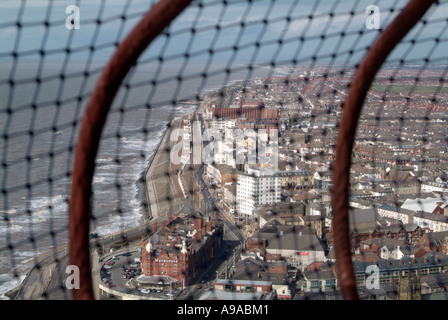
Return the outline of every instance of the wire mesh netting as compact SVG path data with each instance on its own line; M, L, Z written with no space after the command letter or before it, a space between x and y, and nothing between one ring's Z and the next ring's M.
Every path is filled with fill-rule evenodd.
M408 1L244 1L193 1L138 59L119 88L109 112L96 159L91 205L90 234L94 288L98 299L195 299L270 300L341 299L332 229L332 174L336 140L344 103L358 66L375 40L405 7ZM1 153L0 294L9 299L71 299L77 284L76 273L68 272L68 207L74 157L86 105L105 66L122 41L156 1L19 1L0 2L0 76L0 147ZM445 299L448 267L447 146L446 118L447 98L447 2L437 1L386 60L369 91L358 124L352 156L349 223L353 265L358 292L362 299Z

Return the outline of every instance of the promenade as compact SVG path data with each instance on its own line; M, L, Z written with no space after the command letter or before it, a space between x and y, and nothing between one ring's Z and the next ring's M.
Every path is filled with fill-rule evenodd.
M180 140L174 141L170 141L172 132L177 129L183 129L184 125L183 120L189 116L185 116L181 118L174 118L171 122L154 156L145 176L147 202L150 214L149 220L153 220L164 219L171 208L180 203L186 196L182 185L179 179L179 174L182 169L182 164L176 165L170 160L170 154L172 147Z

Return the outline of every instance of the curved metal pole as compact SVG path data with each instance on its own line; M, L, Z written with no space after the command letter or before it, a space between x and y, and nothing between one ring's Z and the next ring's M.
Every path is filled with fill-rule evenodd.
M123 80L140 55L155 38L190 4L191 0L161 0L150 9L122 43L118 47L116 51L106 66L91 97L84 115L76 150L72 174L71 192L69 202L69 238L70 264L78 267L80 271L80 289L73 289L73 298L78 300L85 299L94 299L92 286L90 258L89 235L89 227L91 215L91 203L92 181L94 173L95 162L102 131L112 102Z
M411 0L403 10L383 32L368 51L364 59L360 65L352 81L343 109L343 114L339 126L338 138L336 145L333 175L334 186L332 194L333 208L333 231L338 277L342 298L355 301L358 297L351 256L351 246L349 234L349 194L351 157L358 121L366 95L378 71L390 53L401 40L415 25L428 10L434 1L422 0Z

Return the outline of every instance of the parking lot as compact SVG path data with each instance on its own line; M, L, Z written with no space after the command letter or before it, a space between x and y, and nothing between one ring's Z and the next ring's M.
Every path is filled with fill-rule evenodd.
M139 258L139 254L136 250L135 252L129 252L111 257L106 260L101 262L100 277L100 281L109 288L121 293L143 296L147 299L173 299L180 294L180 290L171 288L165 288L162 286L140 286L135 280L141 273Z

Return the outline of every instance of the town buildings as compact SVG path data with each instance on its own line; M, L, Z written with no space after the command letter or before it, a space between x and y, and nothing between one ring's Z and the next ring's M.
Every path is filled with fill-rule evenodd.
M170 281L180 288L184 288L190 285L204 267L214 258L220 253L220 248L222 244L222 224L214 217L205 217L196 212L195 214L181 216L175 215L168 220L163 222L160 228L141 244L141 261L142 275L138 279L141 285L152 283L151 278L163 276L176 281Z
M336 182L331 178L338 121L341 115L341 104L345 99L352 74L343 70L317 68L311 73L298 70L289 77L272 77L246 82L243 90L234 89L231 97L224 97L221 101L234 101L226 105L209 105L203 112L206 126L220 133L237 129L256 133L258 129L278 130L277 160L275 172L265 172L260 162L248 164L248 147L253 141L246 139L238 146L236 141L218 150L214 163L207 163L204 178L213 189L212 196L224 214L234 223L240 225L246 239L241 260L230 270L227 278L217 280L214 285L214 295L205 298L261 299L274 296L280 299L340 299L335 259L332 218L332 189ZM428 299L446 295L448 286L447 272L448 208L446 201L448 180L445 112L448 95L442 91L435 104L428 88L438 87L436 72L428 71L419 75L426 90L415 92L393 92L387 93L375 91L388 83L392 70L385 70L377 76L377 85L369 95L359 122L356 140L352 155L350 202L350 240L359 294L362 299ZM407 69L402 78L394 77L394 84L408 85L415 72ZM220 152L231 153L236 160L241 145L244 163L228 162ZM369 270L378 270L378 286L371 286Z

